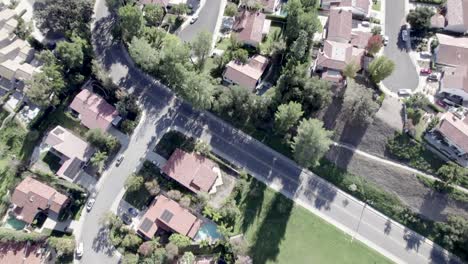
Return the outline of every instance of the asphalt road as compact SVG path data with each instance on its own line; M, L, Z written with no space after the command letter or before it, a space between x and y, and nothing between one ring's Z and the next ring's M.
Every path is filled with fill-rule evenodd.
M393 92L398 92L399 89L416 89L418 85L419 79L418 73L415 68L406 50L406 45L401 41L400 34L401 26L405 24L405 0L386 0L385 30L385 34L389 37L389 43L384 49L384 55L393 60L395 64L395 69L391 76L390 76L383 81L384 85Z
M94 207L90 214L85 214L84 227L77 236L84 244L85 252L81 263L117 263L117 258L109 256L112 252L105 239L105 230L100 227L99 218L108 211L123 187L124 181L143 160L146 152L148 143L152 136L160 137L169 129L177 129L208 142L215 153L237 165L244 168L252 175L311 211L319 215L331 223L349 233L356 234L356 238L360 240L399 263L449 263L439 246L434 246L424 238L389 219L310 172L300 167L294 162L208 113L195 111L187 104L176 98L170 90L136 68L122 45L114 43L109 39L111 19L107 16L104 0L97 0L95 7L96 22L93 26L93 42L97 58L109 69L111 77L121 86L138 95L146 116L141 126L137 128L129 144L122 146L126 158L118 169L112 168L104 179ZM451 263L458 263L454 259Z
M195 38L199 32L206 31L211 33L215 31L215 29L221 4L221 0L206 0L206 2L199 12L199 17L197 21L193 24L189 24L182 30L178 34L180 38L184 41L190 42L195 39Z

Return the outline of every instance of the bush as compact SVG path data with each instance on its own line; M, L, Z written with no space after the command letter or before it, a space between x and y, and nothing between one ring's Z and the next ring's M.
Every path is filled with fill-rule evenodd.
M173 200L177 201L177 202L181 200L182 196L181 192L177 190L170 190L167 194L168 197Z
M179 253L179 249L176 245L172 243L168 243L165 248L166 250L166 255L169 260L173 260L177 257Z
M134 121L130 120L124 120L121 124L121 131L129 135L131 135L136 127L137 125L138 124Z
M30 233L26 233L6 228L0 227L0 242L41 242L46 241L46 236L42 234L32 232Z
M49 237L47 240L49 246L55 249L56 250L58 255L61 256L68 256L73 255L75 248L75 241L73 238L61 237Z
M174 233L169 238L170 243L171 243L177 246L178 247L186 247L190 245L191 245L191 239L188 237L180 234Z

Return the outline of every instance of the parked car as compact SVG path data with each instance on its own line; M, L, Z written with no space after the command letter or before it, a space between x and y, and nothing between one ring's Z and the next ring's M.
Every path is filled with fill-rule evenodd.
M95 199L94 198L90 198L87 203L86 205L86 209L88 212L91 211L92 208L95 202Z
M431 74L427 77L427 81L434 82L438 82L439 80L439 78L437 74Z
M370 27L370 23L368 21L364 21L360 23L362 24L361 25L364 27Z
M401 96L408 96L412 94L412 90L410 89L402 89L398 90L398 95Z
M125 213L124 212L121 216L121 218L124 223L124 224L129 225L132 223L132 218L130 217L131 216Z
M448 106L455 107L456 105L457 104L452 101L446 98L445 98L441 101Z
M463 103L463 97L455 94L446 94L445 98L446 97L449 100L459 105L462 105Z
M190 24L194 24L198 19L198 16L193 16L190 21Z
M384 35L382 39L384 47L385 45L386 47L389 41L389 37L385 35Z
M138 214L138 212L135 208L131 207L129 209L128 207L128 212L131 216L136 217Z
M123 154L119 156L116 162L116 166L118 167L122 162L124 158L124 155Z
M408 41L409 39L409 35L408 30L404 29L403 29L401 33L402 40L404 41Z
M82 257L84 249L83 247L83 243L81 241L78 246L75 250L75 255L77 259L78 257L78 259Z
M420 74L423 75L428 75L432 74L432 70L429 68L423 68L420 70Z

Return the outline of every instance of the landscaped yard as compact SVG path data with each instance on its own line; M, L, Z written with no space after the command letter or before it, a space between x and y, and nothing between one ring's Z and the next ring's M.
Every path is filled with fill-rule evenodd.
M215 46L216 49L224 50L225 51L229 47L230 43L230 39L228 38L223 38L219 39Z
M251 245L251 255L254 263L390 263L392 262L356 240L350 242L352 238L300 206L295 206L292 201L282 195L267 188L263 184L253 180L249 187L249 193L242 198L241 211L243 216L236 225L236 231L245 233L247 239Z
M84 137L88 129L82 125L79 120L73 117L66 111L64 106L60 106L48 115L46 119L41 124L40 130L45 131L49 129L53 129L55 126L59 125L69 130L78 136Z
M283 23L273 22L272 21L270 30L268 34L264 40L260 45L260 50L262 54L269 54L271 50L271 45L272 47L273 43L281 39Z

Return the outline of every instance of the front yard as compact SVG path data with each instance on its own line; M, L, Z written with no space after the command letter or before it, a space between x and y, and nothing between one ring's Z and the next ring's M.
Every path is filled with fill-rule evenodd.
M331 225L302 207L294 205L292 201L282 195L268 188L262 183L252 180L249 187L249 191L242 196L240 206L242 217L236 222L235 232L243 232L251 245L251 255L254 263L390 263L392 262L358 241L351 242L350 237Z

